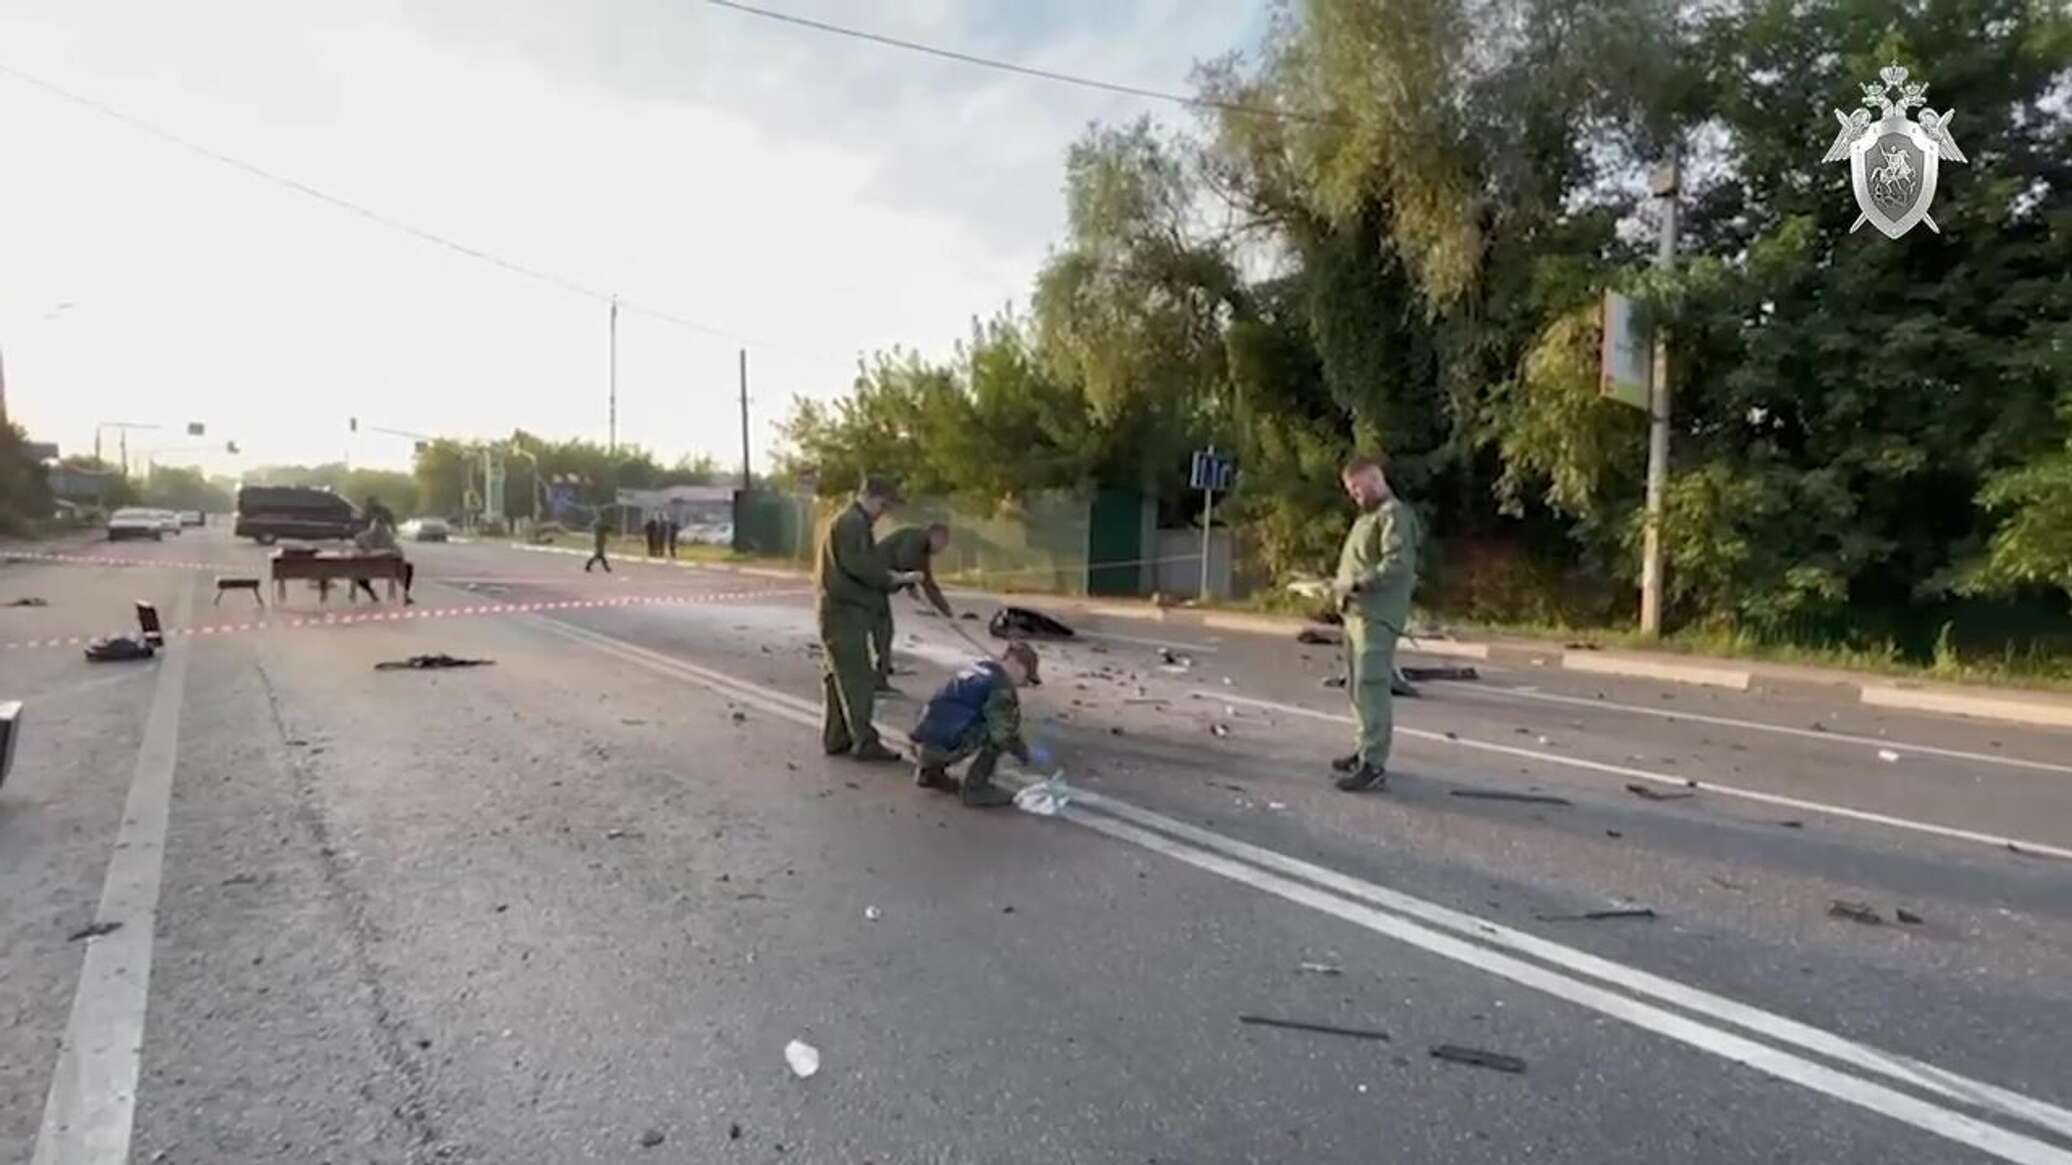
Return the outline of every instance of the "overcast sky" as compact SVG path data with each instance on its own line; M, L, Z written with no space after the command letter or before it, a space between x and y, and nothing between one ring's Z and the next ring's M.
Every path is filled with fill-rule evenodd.
M749 347L755 459L762 465L792 396L845 392L859 352L899 344L945 354L974 316L1026 299L1033 274L1062 228L1062 154L1090 120L1194 120L1187 110L1020 78L780 24L691 0L199 0L195 3L0 1L0 61L210 148L453 240L714 329L703 333L623 310L619 330L619 436L670 459L701 451L738 465L737 348ZM606 439L607 313L604 305L376 225L0 75L0 331L11 417L70 453L90 451L97 422L162 424L131 437L131 450L192 447L181 426L204 421L210 445L237 439L244 454L167 452L162 460L229 472L259 464L334 460L406 468L410 442L366 432L368 427L467 437L529 432ZM1121 83L1184 90L1193 63L1253 43L1265 24L1265 0L762 0L765 7Z

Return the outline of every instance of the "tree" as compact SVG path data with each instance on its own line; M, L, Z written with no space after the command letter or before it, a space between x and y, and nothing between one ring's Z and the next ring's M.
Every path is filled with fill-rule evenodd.
M193 510L215 513L230 512L234 507L234 498L229 492L206 478L200 470L187 467L155 466L141 492L143 503L154 507L184 511Z
M20 536L30 532L32 525L49 519L53 511L53 503L44 468L27 454L27 430L11 422L0 423L0 534Z

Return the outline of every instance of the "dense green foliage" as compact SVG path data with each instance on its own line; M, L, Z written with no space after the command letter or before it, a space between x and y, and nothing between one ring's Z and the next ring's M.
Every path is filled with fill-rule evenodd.
M866 365L848 399L798 405L785 431L793 465L818 467L823 490L847 488L866 470L899 470L911 489L985 497L1089 480L1175 492L1188 448L1211 439L1239 451L1245 475L1237 502L1273 572L1324 564L1346 519L1333 469L1353 449L1384 451L1399 489L1425 511L1439 551L1425 593L1457 611L1494 618L1623 619L1637 578L1645 418L1597 396L1598 303L1605 288L1623 289L1669 330L1674 426L1665 533L1674 618L1762 634L1832 636L1932 629L1964 595L2026 596L2062 613L2072 586L2072 72L2072 15L2045 0L1757 0L1699 6L1659 0L1288 0L1263 45L1201 69L1205 94L1294 116L1223 112L1190 137L1143 124L1093 128L1066 158L1067 235L1037 279L1028 317L994 320L946 365L899 352ZM1849 227L1857 215L1846 165L1821 166L1837 108L1855 109L1864 83L1894 61L1911 69L1970 160L1943 168L1934 220L1898 241ZM1646 168L1673 151L1685 162L1681 249L1673 271L1655 270Z
M24 447L27 442L26 430L10 422L0 424L0 535L21 536L31 532L35 525L50 518L53 505L45 473L41 465L32 460Z

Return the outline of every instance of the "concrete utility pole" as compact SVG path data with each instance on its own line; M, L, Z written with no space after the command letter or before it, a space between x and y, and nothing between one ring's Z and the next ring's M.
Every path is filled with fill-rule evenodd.
M1670 397L1666 327L1658 320L1654 329L1653 363L1649 397L1649 440L1646 479L1641 613L1641 632L1652 638L1661 635L1664 577L1661 532L1669 454ZM1678 198L1680 179L1678 162L1674 154L1651 175L1651 191L1660 203L1660 230L1657 264L1665 272L1674 268L1677 239Z
M618 311L618 303L615 295L610 301L608 318L609 338L608 390L609 396L608 453L615 454L616 448L616 373L617 359L616 338Z
M747 370L748 354L744 347L739 354L742 466L741 489L746 490L752 489L752 478L750 456L750 438L748 400L748 374Z

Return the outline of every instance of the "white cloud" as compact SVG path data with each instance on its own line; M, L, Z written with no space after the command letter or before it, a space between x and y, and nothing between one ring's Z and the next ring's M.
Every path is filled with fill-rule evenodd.
M979 315L1022 296L1060 222L1059 159L1088 119L1134 116L1145 104L1006 77L680 1L435 7L316 20L305 6L235 0L193 6L49 4L0 14L0 59L223 151L479 248L750 338L757 458L766 461L772 421L797 391L823 395L846 387L857 351L899 343L942 351ZM199 421L246 447L245 463L334 459L348 451L345 420L429 433L605 435L604 307L384 229L0 77L0 137L10 143L0 208L0 334L8 359L10 411L39 437L85 449L99 420ZM1090 5L1057 36L1001 16L1002 8L937 1L867 16L822 3L816 15L1019 58L1140 84L1183 85L1188 62L1238 43L1252 6ZM736 458L735 342L625 314L620 329L620 437L672 457L691 449ZM403 465L408 442L362 435L355 461ZM42 317L64 299L79 305L53 321Z

